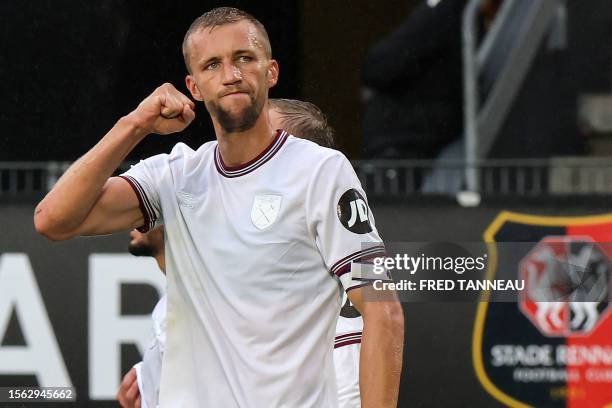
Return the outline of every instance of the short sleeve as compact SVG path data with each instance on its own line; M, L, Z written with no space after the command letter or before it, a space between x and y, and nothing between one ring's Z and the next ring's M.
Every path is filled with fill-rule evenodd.
M139 206L144 218L144 224L137 230L144 233L154 228L157 223L161 222L161 209L159 191L160 191L159 184L163 170L167 165L167 155L163 154L151 157L141 161L137 164L132 166L129 170L119 176L128 182L138 197Z
M332 273L338 277L346 291L371 284L376 280L388 280L388 274L374 274L372 264L372 259L385 255L385 248L376 228L373 216L369 207L366 195L349 161L339 152L323 161L314 174L308 189L307 202L308 220L316 236L316 243L326 265Z

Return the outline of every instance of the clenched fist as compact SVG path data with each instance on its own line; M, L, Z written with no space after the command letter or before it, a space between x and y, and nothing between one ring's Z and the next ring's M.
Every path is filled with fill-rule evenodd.
M156 89L153 93L143 100L135 110L128 115L132 118L139 127L145 130L149 133L155 133L163 135L182 131L192 122L195 117L195 103L169 83L165 83Z

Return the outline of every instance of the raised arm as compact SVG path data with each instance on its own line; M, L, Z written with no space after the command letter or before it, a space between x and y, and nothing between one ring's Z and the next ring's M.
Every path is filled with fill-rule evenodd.
M133 228L143 224L143 218L136 195L125 180L111 176L132 149L149 133L166 134L182 131L195 117L193 102L170 84L163 84L150 95L132 112L118 121L115 125L96 145L69 168L36 208L34 218L35 227L38 232L51 240L65 240L76 236L105 234Z
M362 408L388 408L397 406L400 380L403 358L404 322L403 313L400 303L396 300L394 295L389 293L382 295L383 300L364 300L367 291L373 291L372 286L366 286L348 291L349 299L362 315L364 323L363 333L361 343L359 377ZM381 294L372 294L372 299L381 298Z

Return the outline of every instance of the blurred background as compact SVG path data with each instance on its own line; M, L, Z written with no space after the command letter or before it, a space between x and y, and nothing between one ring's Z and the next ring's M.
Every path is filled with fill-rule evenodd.
M266 26L280 70L280 80L270 96L303 99L319 105L336 131L337 147L351 159L367 193L381 234L386 241L480 241L491 224L498 220L488 239L537 242L549 235L586 235L595 240L611 240L612 164L612 6L608 0L467 0L222 2L185 0L180 2L100 0L95 2L6 0L0 6L0 258L0 386L69 383L77 388L80 406L110 406L121 374L139 359L149 333L139 334L158 296L159 282L131 277L128 269L114 280L116 291L108 289L108 299L96 297L95 274L104 268L123 269L128 238L123 234L51 244L35 234L32 223L33 208L69 164L95 144L107 130L162 82L171 82L184 92L185 71L180 46L187 27L200 13L223 4L248 10ZM477 317L477 304L406 304L406 355L399 407L547 406L602 407L612 402L612 320L606 307L600 308L598 328L578 336L606 356L581 365L599 374L582 373L578 382L563 376L526 381L515 373L529 364L517 358L501 371L491 363L492 347L511 344L517 347L571 343L572 330L554 338L532 327L516 305L495 310L496 319ZM181 140L194 148L215 137L204 106L198 106L196 121L181 135L149 137L129 155L127 163L166 151ZM529 219L503 216L507 210L535 216ZM99 336L110 338L106 347L92 340ZM565 360L556 369L567 373L571 368ZM115 365L94 361L100 353ZM117 257L102 263L100 253Z

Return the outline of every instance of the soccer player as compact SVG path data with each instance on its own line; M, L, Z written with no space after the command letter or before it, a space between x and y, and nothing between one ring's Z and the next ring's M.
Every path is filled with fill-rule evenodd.
M143 232L163 221L166 235L167 309L167 333L160 391L160 407L338 407L332 356L335 320L340 308L342 287L364 318L360 366L360 387L363 407L389 407L397 404L403 342L403 314L398 300L366 301L374 278L365 262L385 252L364 193L348 160L338 152L272 129L267 110L269 89L277 83L279 71L264 26L248 13L232 8L216 8L196 19L185 35L183 51L189 72L185 82L193 98L204 103L212 119L217 141L204 144L196 152L180 142L168 153L146 159L118 178L110 176L138 142L151 133L166 134L181 131L194 119L194 103L168 83L159 87L133 111L122 119L88 152L74 163L35 209L35 229L50 239L60 240L82 235L104 234L139 227Z
M339 408L354 408L360 406L359 380L359 365L360 345L363 327L362 316L345 298L336 327L336 334L334 348L334 364L338 389ZM165 308L166 301L164 295L153 311L154 342L144 355L143 362L139 363L125 375L118 393L118 399L124 407L135 406L136 400L142 398L142 407L157 407L160 373L165 334ZM333 129L327 125L326 117L318 107L312 103L290 99L270 99L269 117L273 128L281 128L292 134L326 147L333 147L334 143ZM132 230L129 252L136 256L154 256L161 270L165 273L165 259L163 235L163 227L159 227L145 234Z

